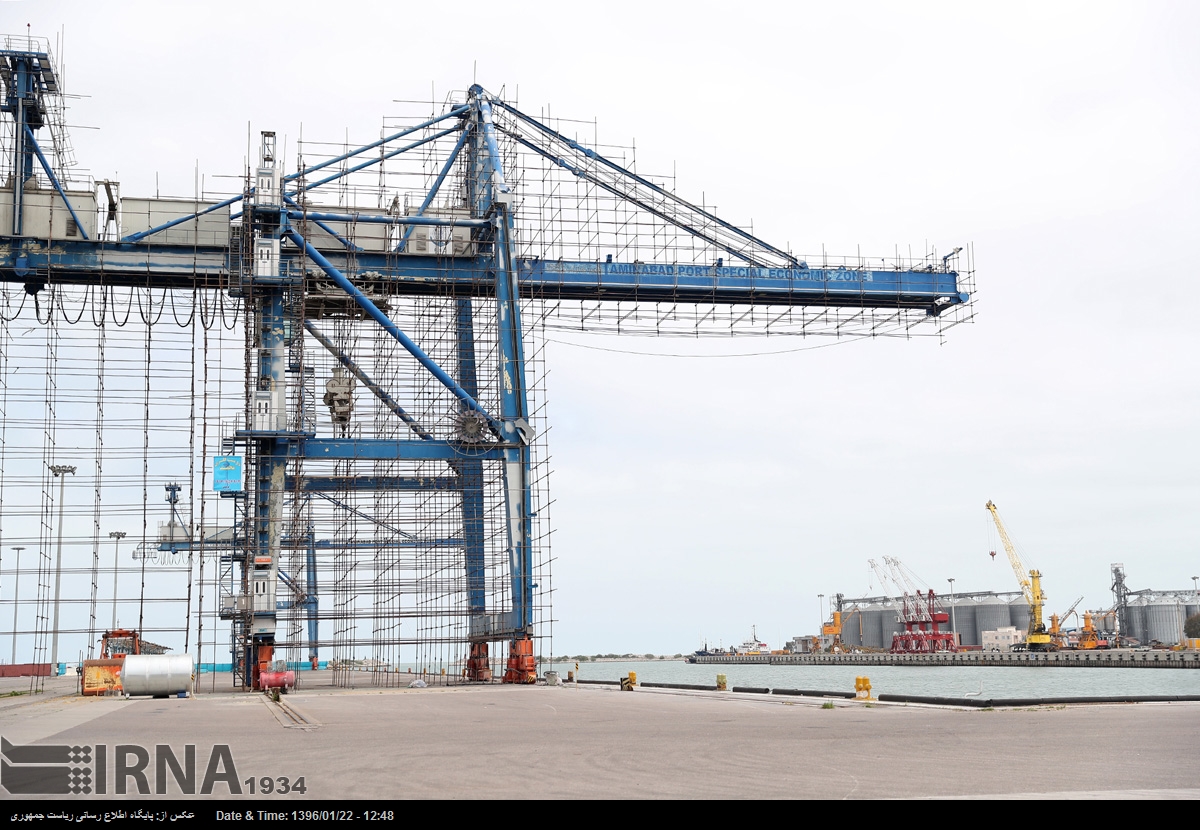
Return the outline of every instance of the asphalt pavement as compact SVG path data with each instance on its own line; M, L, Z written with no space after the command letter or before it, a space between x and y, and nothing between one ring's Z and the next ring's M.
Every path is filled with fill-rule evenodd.
M378 688L364 682L358 689L335 688L319 672L277 704L264 695L232 692L226 677L189 699L82 698L74 694L75 678L49 678L43 694L0 697L0 733L10 745L105 746L104 793L129 799L153 799L160 765L166 796L188 795L162 754L183 762L194 745L196 799L210 777L208 798L284 802L324 799L352 803L359 799L637 798L822 798L880 799L949 798L1200 798L1200 703L1085 705L979 710L743 694L587 686ZM144 771L150 794L139 794L137 775L118 775L118 753L127 768L136 766L138 747L150 758ZM3 679L0 694L29 688L29 679Z

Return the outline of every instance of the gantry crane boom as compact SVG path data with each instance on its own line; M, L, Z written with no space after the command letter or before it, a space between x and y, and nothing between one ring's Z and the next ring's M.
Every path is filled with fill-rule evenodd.
M1041 587L1041 575L1039 571L1028 569L1020 557L999 515L996 505L990 499L985 506L991 514L1013 570L1021 587L1022 592L1030 608L1030 621L1027 636L1027 646L1032 650L1051 650L1055 648L1053 641L1044 624L1042 610L1045 603L1045 597Z
M1069 608L1063 615L1053 614L1051 616L1050 633L1055 643L1060 647L1066 647L1068 643L1066 635L1061 629L1083 598L1081 595Z
M870 567L879 581L880 590L886 593L889 589L889 584L890 580L888 576L881 566L873 559L867 559L868 563Z
M922 591L913 575L908 571L901 561L894 557L885 556L884 559L894 575L894 580L899 585L903 586L903 594L912 596L913 600L912 614L922 622L928 623L932 621L932 609L928 607L927 597Z
M1031 580L1028 575L1028 571L1016 550L998 513L998 509L990 499L985 506L991 514L1010 562L1018 581L1025 599L1032 607L1033 599Z
M1084 597L1080 596L1069 608L1064 614L1060 616L1060 621L1064 623L1071 615L1075 610Z

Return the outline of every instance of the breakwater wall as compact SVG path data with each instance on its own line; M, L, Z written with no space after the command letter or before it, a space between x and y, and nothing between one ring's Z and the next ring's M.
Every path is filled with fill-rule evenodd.
M1175 669L1200 669L1200 651L1148 651L1111 650L1107 651L1068 651L1044 653L1023 653L969 652L926 654L827 654L739 655L696 656L688 659L697 664L724 665L778 665L931 666L1046 666L1061 667Z
M918 704L934 706L950 706L972 708L1022 707L1078 704L1125 703L1200 703L1200 695L1126 695L1023 697L1019 698L951 697L883 693L874 698L857 700L862 703L877 701L885 703ZM856 700L855 692L734 686L724 691L715 685L642 682L635 688L732 693L743 694ZM603 686L621 686L621 680L578 680L580 684Z

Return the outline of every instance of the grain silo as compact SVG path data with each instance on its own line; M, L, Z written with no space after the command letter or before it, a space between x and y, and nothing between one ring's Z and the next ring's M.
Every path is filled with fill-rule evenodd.
M998 596L988 596L981 599L976 606L976 627L981 639L983 631L994 631L1010 625L1010 615L1008 605Z
M959 598L953 604L954 624L955 630L959 637L959 643L964 646L977 646L981 645L976 616L978 603L972 598Z
M1178 596L1166 595L1147 601L1145 607L1145 642L1156 641L1165 644L1174 645L1183 639L1184 606Z

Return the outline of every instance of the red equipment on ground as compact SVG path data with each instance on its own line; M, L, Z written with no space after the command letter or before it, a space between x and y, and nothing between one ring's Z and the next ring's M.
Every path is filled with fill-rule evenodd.
M507 684L525 684L537 682L536 661L533 651L533 641L528 637L510 640L510 650L503 682Z

